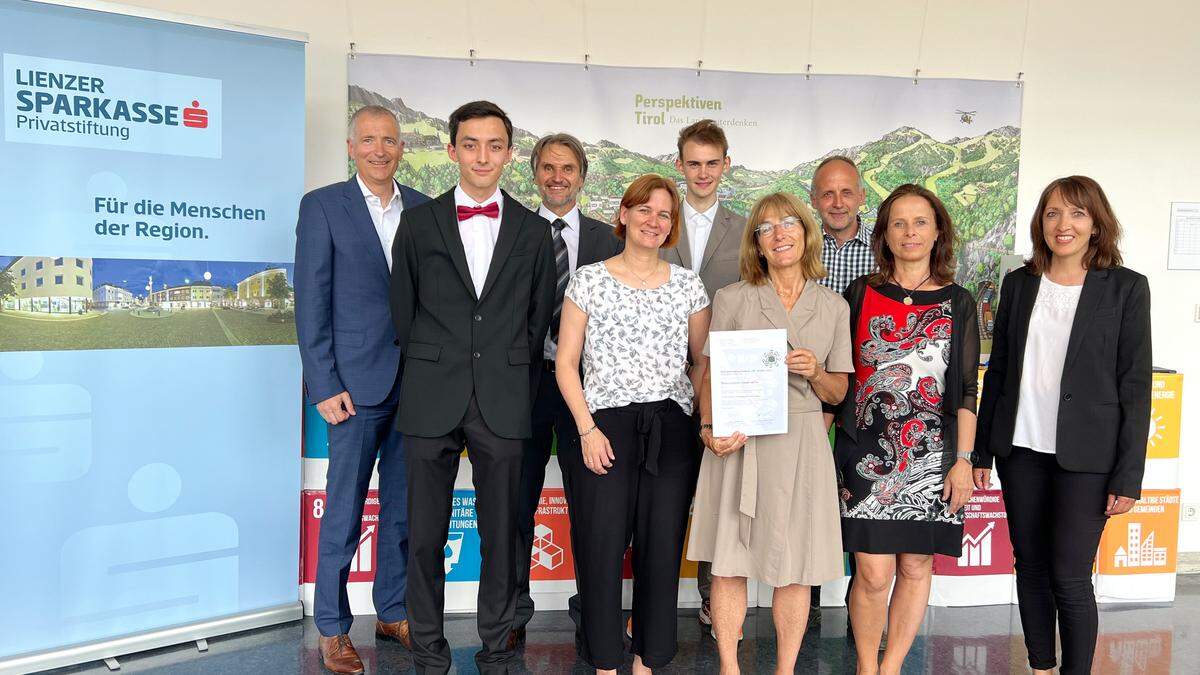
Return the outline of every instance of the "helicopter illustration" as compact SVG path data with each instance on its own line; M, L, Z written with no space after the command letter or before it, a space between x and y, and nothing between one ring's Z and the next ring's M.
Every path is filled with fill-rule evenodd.
M965 124L972 124L974 116L978 111L970 111L956 110L955 114L960 115L960 121Z

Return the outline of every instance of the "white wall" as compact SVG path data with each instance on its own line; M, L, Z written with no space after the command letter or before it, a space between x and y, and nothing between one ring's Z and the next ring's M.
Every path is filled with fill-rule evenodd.
M1159 0L1132 3L1109 0L1031 0L1026 28L1026 3L949 0L817 0L805 2L671 0L635 1L464 0L415 2L396 0L304 0L288 4L250 0L139 0L135 5L308 33L306 183L309 188L344 179L345 60L351 40L360 52L463 57L474 47L477 57L579 62L587 52L597 64L693 67L700 58L707 69L800 73L810 61L815 72L909 76L918 63L923 77L1013 79L1023 69L1025 87L1018 223L1027 223L1041 188L1053 177L1074 173L1090 174L1104 186L1128 232L1122 246L1127 265L1151 277L1155 362L1185 372L1183 447L1180 472L1184 503L1200 503L1200 424L1186 421L1200 417L1200 324L1193 321L1194 308L1200 301L1200 272L1166 271L1169 202L1200 199L1200 40L1195 39L1200 4ZM1181 550L1200 551L1200 523L1183 523ZM1018 249L1028 250L1027 226L1019 224Z

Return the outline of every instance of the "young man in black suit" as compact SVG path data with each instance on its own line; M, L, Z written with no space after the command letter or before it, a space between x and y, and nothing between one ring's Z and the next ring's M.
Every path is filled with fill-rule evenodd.
M567 281L577 267L602 261L619 254L624 243L613 234L613 226L583 215L578 206L578 197L586 178L588 163L583 146L573 135L558 133L541 138L530 153L533 176L542 201L537 214L550 221L555 260L556 289L551 327L545 338L543 368L533 404L533 436L526 444L522 473L518 527L520 538L517 565L518 581L515 624L510 643L512 648L524 641L526 625L533 616L534 606L529 589L530 565L535 516L545 478L546 467L555 437L565 491L569 492L567 463L580 460L580 442L575 422L559 391L554 373L559 318ZM571 598L572 617L578 618L578 595Z
M419 673L447 673L452 663L444 634L444 546L447 539L453 487L464 444L472 465L482 557L477 620L483 648L475 656L480 673L506 673L512 652L508 644L513 625L516 581L518 493L524 443L531 433L531 368L539 367L553 310L555 287L554 253L548 223L498 188L501 175L513 152L511 120L494 102L478 101L461 106L450 115L448 154L459 166L460 181L454 189L419 207L404 212L394 245L390 304L405 363L395 427L408 438L408 498L410 533L408 604L414 665Z

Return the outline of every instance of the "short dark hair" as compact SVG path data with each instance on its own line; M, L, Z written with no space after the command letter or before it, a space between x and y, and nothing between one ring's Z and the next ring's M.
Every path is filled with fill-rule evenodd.
M704 145L713 145L721 148L724 156L728 155L729 145L725 134L721 127L712 119L703 119L688 126L680 131L677 142L678 158L683 161L683 148L686 142L691 141Z
M878 271L869 277L869 283L874 286L880 286L891 280L895 269L895 257L886 244L885 236L890 224L890 211L897 200L906 196L917 196L926 199L934 213L938 234L930 254L930 274L935 283L946 284L954 282L956 237L951 218L942 201L932 191L915 184L904 184L897 187L879 206L871 243Z
M530 163L535 177L537 173L537 165L541 152L549 145L561 145L567 148L574 154L582 176L586 178L588 167L588 160L582 144L576 137L567 133L556 133L542 137L537 141L530 154Z
M462 105L451 114L448 122L449 126L450 144L456 146L458 128L461 122L472 119L491 117L497 117L503 122L508 138L508 148L513 146L513 126L507 114L497 105L489 101L481 100L467 103Z
M1049 269L1053 254L1045 240L1043 218L1049 199L1056 191L1067 204L1083 208L1093 220L1094 230L1083 260L1085 267L1090 270L1115 268L1122 264L1122 256L1118 247L1122 228L1101 186L1091 177L1075 175L1053 180L1042 192L1031 221L1032 255L1026 264L1034 273L1043 274Z

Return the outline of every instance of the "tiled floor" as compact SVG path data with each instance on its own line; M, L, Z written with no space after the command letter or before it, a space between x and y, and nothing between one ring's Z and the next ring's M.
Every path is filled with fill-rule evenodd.
M1200 673L1200 576L1180 576L1176 601L1170 605L1112 605L1102 608L1095 673L1118 675ZM904 673L975 675L1028 672L1016 606L994 606L971 608L930 608L925 625L905 664ZM316 675L323 672L315 647L317 634L310 618L304 621L210 640L208 653L198 653L194 647L175 647L121 658L121 673L228 674L302 673ZM534 673L588 673L573 651L573 628L566 612L541 612L530 625L528 644L518 655L522 669ZM854 672L854 646L845 638L846 610L824 609L822 626L807 633L796 672L840 674ZM658 672L683 673L716 673L716 645L695 621L693 610L679 612L680 651L671 666ZM412 663L406 651L395 643L374 643L372 617L359 617L350 634L371 673L407 673ZM769 609L748 615L740 657L743 673L769 673L773 671L775 642ZM473 615L458 615L447 618L447 631L458 673L476 673L472 656L478 646ZM93 663L52 672L61 673L107 673L103 664Z

